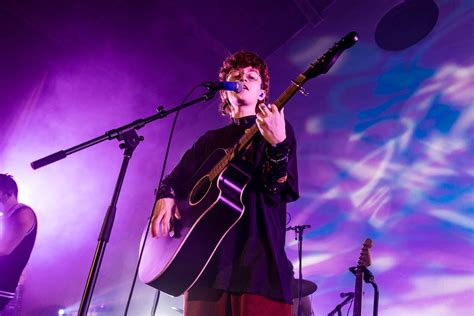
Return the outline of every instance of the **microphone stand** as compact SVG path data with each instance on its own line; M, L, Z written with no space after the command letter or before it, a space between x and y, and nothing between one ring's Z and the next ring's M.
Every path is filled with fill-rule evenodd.
M99 273L102 260L104 256L106 245L110 237L115 216L117 203L129 162L135 149L144 138L135 131L154 121L165 117L171 113L175 112L199 102L211 100L217 92L214 90L210 90L202 96L196 99L173 108L169 110L164 110L162 106L156 110L159 112L144 119L139 119L118 128L107 131L104 135L95 138L70 148L66 150L62 150L50 155L37 160L31 163L32 169L37 169L67 157L69 155L104 141L109 140L116 139L121 142L119 147L124 150L124 155L123 160L110 205L107 210L99 236L95 254L91 266L77 315L86 316L91 302L94 289Z
M303 233L304 229L312 227L309 225L298 225L296 226L290 226L286 231L293 230L295 231L295 240L298 240L298 248L299 266L299 270L298 291L298 311L296 315L301 316L301 310L302 288L302 251Z
M157 289L155 292L155 295L153 303L151 312L151 316L155 316L158 305L159 300L161 291Z
M349 295L339 304L327 315L329 316L333 316L337 311L338 315L338 316L342 316L341 308L345 305L350 301L353 299L354 295L352 292L352 295Z

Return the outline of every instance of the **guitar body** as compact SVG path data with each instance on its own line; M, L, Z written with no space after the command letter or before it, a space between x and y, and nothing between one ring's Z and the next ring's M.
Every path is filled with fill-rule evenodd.
M145 283L164 292L174 296L181 295L195 283L204 270L221 241L242 216L244 211L242 200L243 191L250 180L250 171L245 171L246 166L237 162L231 162L214 181L209 181L208 175L209 171L225 154L225 150L219 149L210 156L188 183L196 185L189 187L189 193L186 199L177 202L182 218L174 223L174 233L173 237L152 238L149 230L139 270L139 277Z

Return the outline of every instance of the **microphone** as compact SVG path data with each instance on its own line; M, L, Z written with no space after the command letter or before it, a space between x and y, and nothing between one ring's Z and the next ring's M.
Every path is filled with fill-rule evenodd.
M242 91L243 87L242 83L239 81L232 82L230 81L208 81L210 82L205 82L201 83L202 86L214 91L218 90L222 90L233 91L239 93Z
M307 228L309 228L312 226L310 225L299 225L295 226L291 226L287 228L286 227L286 231L294 230L296 231L303 230Z
M354 292L342 292L341 294L340 292L340 296L341 298L348 297L352 297L354 296Z

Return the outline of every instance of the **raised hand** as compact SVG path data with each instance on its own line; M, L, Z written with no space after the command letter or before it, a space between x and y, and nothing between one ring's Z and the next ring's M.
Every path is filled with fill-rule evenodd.
M286 134L284 112L283 108L280 112L274 103L267 106L264 104L260 104L259 109L261 110L256 115L257 117L256 122L261 134L267 142L274 146L279 143L283 142L286 138Z

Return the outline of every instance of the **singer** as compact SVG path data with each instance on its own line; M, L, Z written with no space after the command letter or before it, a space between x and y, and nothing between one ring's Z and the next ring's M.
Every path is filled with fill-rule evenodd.
M245 149L243 154L245 161L254 166L253 173L241 196L245 208L242 217L227 234L213 255L205 270L191 289L185 293L184 312L185 316L197 316L202 315L217 316L234 315L232 316L255 315L289 316L291 312L292 296L291 286L292 270L284 250L285 240L286 204L299 198L296 151L296 142L292 126L284 119L284 111L279 111L274 104L266 105L269 89L269 76L267 64L253 52L240 51L225 59L219 73L219 81L242 82L242 91L220 91L221 102L219 111L230 118L230 123L222 128L205 133L186 151L181 160L156 191L158 200L150 223L153 238L168 238L173 227L173 221L178 221L187 214L179 210L176 202L188 196L181 185L192 176L216 148L231 148L248 128L256 124L259 132Z

